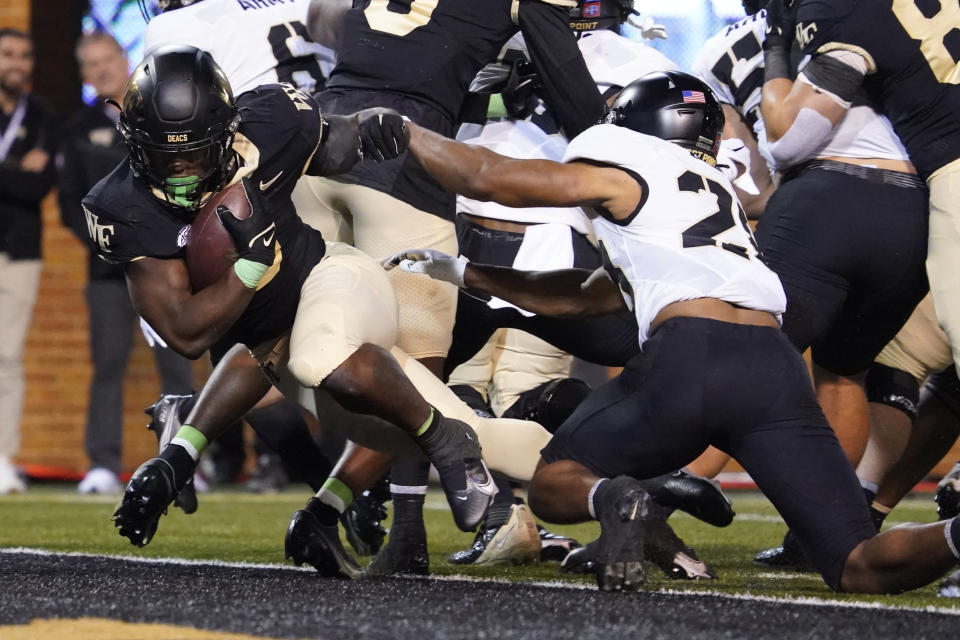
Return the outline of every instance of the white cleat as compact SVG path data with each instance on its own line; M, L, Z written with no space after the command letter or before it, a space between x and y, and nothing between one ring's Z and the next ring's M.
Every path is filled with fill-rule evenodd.
M19 469L7 457L0 457L0 495L4 495L14 493L21 493L26 491L26 484L21 476Z
M109 495L120 494L124 488L116 474L108 469L100 467L91 468L78 485L77 489L79 494L90 494Z

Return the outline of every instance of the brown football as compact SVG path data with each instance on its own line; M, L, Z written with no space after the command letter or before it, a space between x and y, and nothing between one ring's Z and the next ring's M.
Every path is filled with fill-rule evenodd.
M204 204L192 223L185 250L185 260L193 291L198 291L211 285L222 277L237 259L237 253L231 237L222 224L217 214L218 207L227 207L237 219L246 219L252 212L241 183L237 183L218 192Z

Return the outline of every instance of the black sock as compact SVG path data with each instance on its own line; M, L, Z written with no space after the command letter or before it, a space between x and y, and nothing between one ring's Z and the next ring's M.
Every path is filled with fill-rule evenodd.
M392 493L393 507L393 519L390 530L390 540L396 540L425 540L426 534L423 518L424 495L413 494Z
M505 475L493 471L492 475L497 486L498 492L486 513L484 528L498 528L507 523L510 517L514 500L511 486L509 481Z
M187 451L185 448L177 444L168 444L159 455L159 458L167 462L173 468L175 488L179 492L190 478L192 478L196 468L196 462Z
M394 507L393 521L391 527L391 537L417 537L426 535L423 520L423 508L429 475L430 463L422 460L404 458L396 461L391 468L390 479L390 492Z
M884 512L879 510L875 508L872 504L869 510L871 518L878 532L879 532L889 512Z
M459 425L444 418L436 409L432 409L431 416L414 437L424 452L435 466L446 490L466 490L465 466L464 460L478 455L478 444L469 438L462 427L467 425Z
M468 440L463 430L440 414L436 409L432 409L431 416L414 438L434 464L439 466L455 462L461 462L475 444Z
M319 491L333 467L314 440L298 407L289 401L284 401L248 413L246 419L266 446L272 451L278 454L295 475L311 486L314 491Z
M320 522L326 526L336 526L339 518L339 513L331 506L314 497L309 500L305 508L305 510L315 515Z

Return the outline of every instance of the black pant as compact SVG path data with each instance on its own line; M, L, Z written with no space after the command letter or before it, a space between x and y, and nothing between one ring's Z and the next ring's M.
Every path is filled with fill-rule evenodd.
M91 461L91 467L103 467L117 473L122 469L123 384L135 334L138 330L138 317L130 300L124 279L92 279L86 287L86 298L89 312L90 342L93 370L89 393L89 402L85 435L85 450ZM168 394L188 394L193 392L193 376L191 362L170 349L158 345L153 348L157 369L161 379L161 392Z
M917 176L818 160L793 171L773 194L758 225L756 237L767 264L779 275L788 299L782 328L799 351L811 346L815 363L842 376L864 372L886 344L895 336L928 289L925 266L927 242L928 191Z
M804 362L785 335L775 328L739 325L686 317L672 319L659 326L643 347L643 353L630 361L621 374L591 394L560 428L541 454L548 463L564 459L579 462L602 478L629 475L643 480L685 466L712 444L735 458L773 503L829 585L837 589L846 558L856 545L875 534L865 499L854 472L817 403Z

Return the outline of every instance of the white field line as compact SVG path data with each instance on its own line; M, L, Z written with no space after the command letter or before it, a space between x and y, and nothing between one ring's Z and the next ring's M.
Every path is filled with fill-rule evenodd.
M838 601L812 597L798 597L794 598L757 595L749 593L724 593L702 590L686 590L660 589L651 593L680 596L695 596L780 604L790 604L806 606L905 611L960 616L960 608L928 606L924 607L896 606L875 602ZM314 572L312 568L277 564L217 561L213 560L192 560L180 558L156 558L74 552L57 552L23 547L0 549L0 554L23 554L41 556L59 556L118 560L157 565L166 564L185 566L209 566L248 569L271 569L298 572ZM593 585L582 583L572 583L560 581L537 581L521 583L497 578L488 578L457 574L453 575L417 577L413 576L406 579L446 582L479 582L509 585L521 585L555 589L578 590L594 590ZM801 574L777 574L760 574L774 579L808 577Z

